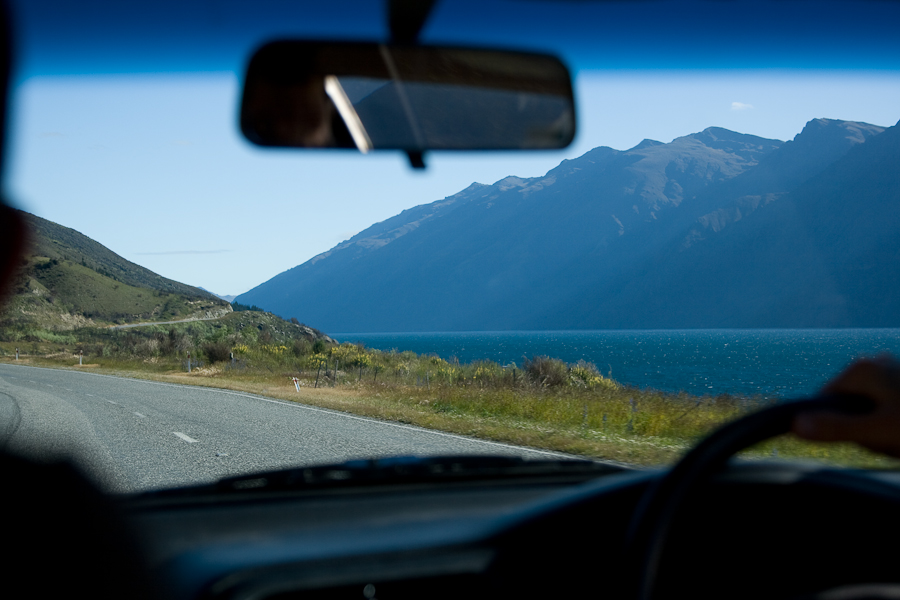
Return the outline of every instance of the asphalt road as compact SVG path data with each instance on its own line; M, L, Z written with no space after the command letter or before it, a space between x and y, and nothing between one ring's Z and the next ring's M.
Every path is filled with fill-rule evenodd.
M399 455L466 454L506 454L538 459L561 455L474 439L236 392L113 377L90 373L0 364L0 448L42 459L72 458L110 492L130 492L212 481L225 476L291 466L339 462L347 459Z

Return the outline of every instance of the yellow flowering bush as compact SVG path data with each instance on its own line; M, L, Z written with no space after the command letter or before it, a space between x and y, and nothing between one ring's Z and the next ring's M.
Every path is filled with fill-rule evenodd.
M454 376L457 372L457 369L456 369L445 362L444 364L439 366L436 372L436 378L445 380L449 382L452 382Z
M617 390L620 386L614 380L601 376L593 364L583 361L579 361L576 365L572 366L569 371L570 378L573 384L584 386L590 389L598 388L603 388L611 390Z
M283 354L288 350L287 346L281 345L264 345L260 348L264 351L275 356L279 356Z
M329 354L332 358L344 365L365 366L372 364L372 360L364 348L353 344L346 343L339 346L334 346L330 349Z

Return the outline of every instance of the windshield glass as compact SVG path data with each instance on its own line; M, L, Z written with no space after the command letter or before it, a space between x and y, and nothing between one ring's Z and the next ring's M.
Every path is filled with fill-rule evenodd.
M285 27L275 7L238 4L187 12L164 33L174 41L163 52L149 25L171 8L165 5L132 37L97 26L93 39L73 41L65 10L51 17L24 3L13 3L20 31L4 192L10 204L26 212L33 233L0 321L0 416L11 424L2 441L11 451L75 457L112 491L158 489L269 469L398 455L501 454L535 459L581 456L631 465L669 464L716 425L768 403L810 395L859 355L900 354L900 248L897 237L900 76L890 3L865 4L869 34L826 43L839 24L797 3L770 18L751 17L761 36L707 29L665 3L640 36L633 3L494 2L485 23L469 23L470 3L439 5L423 34L424 42L500 46L554 53L572 69L577 109L576 141L563 151L425 153L426 170L413 170L403 153L265 150L244 140L237 124L244 68L254 48L274 37L384 38L383 14L370 3L350 3L359 14L344 20L336 7L311 10L303 24ZM815 446L785 436L751 451L754 458L814 458L841 464L889 465L886 460L849 445ZM754 3L733 3L731 14L699 2L710 23L739 18ZM690 27L697 35L679 43L666 24ZM546 32L564 21L567 35Z

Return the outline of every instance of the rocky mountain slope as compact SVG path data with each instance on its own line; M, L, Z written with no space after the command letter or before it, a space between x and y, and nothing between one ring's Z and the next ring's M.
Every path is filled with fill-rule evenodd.
M338 246L236 298L238 302L257 305L282 315L300 314L330 331L417 331L515 329L836 326L900 325L894 298L900 298L895 235L900 219L898 128L816 118L787 143L713 128L663 144L648 139L626 152L602 147L565 162L538 179L505 178L492 185L477 184L440 201L416 207L371 227Z

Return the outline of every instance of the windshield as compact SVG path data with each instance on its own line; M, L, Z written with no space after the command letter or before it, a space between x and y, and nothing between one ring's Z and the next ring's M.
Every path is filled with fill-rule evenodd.
M685 11L663 2L649 18L642 3L490 2L483 20L471 22L472 3L439 4L422 35L424 42L508 47L554 53L572 70L577 110L575 142L560 151L425 153L425 171L412 169L403 153L265 149L245 141L237 125L244 69L255 47L274 38L383 39L387 34L378 3L293 9L289 20L270 4L215 4L179 13L165 2L136 26L127 10L74 14L53 3L12 3L19 29L5 185L7 201L27 213L33 235L0 319L0 405L5 447L29 454L74 457L112 492L160 489L270 469L400 455L502 454L530 459L584 457L629 465L668 465L716 425L771 402L811 395L856 357L900 352L900 266L897 236L900 52L891 28L899 8L891 3L866 3L854 9L867 34L842 31L843 21L800 1L765 18L755 3L696 3ZM892 464L850 445L810 445L786 436L757 447L747 456L881 466Z

